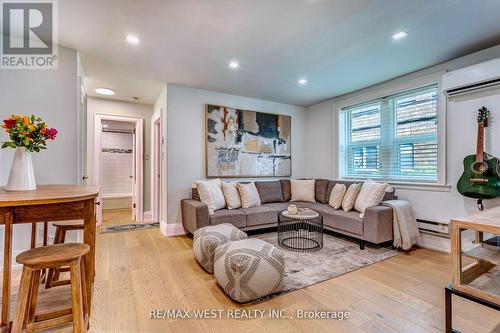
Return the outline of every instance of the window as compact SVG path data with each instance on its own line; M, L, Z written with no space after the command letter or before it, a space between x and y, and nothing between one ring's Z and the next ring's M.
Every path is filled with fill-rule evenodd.
M437 182L438 178L438 138L437 134L438 108L438 90L437 85L425 87L375 100L359 105L343 108L340 113L339 130L340 145L339 150L339 162L340 178L371 178L400 181Z

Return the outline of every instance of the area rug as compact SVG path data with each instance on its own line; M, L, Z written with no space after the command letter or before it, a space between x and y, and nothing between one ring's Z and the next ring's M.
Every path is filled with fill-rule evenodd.
M155 222L151 223L143 223L127 224L101 227L101 233L110 233L127 231L138 230L142 230L154 228L159 228L159 222Z
M365 250L360 250L358 242L350 238L325 234L324 236L323 247L320 251L309 253L302 253L294 252L281 248L284 255L286 268L284 281L281 291L257 300L251 303L258 303L282 294L307 287L384 260L397 255L400 252L389 247L384 247L371 244L365 244ZM251 236L268 242L279 248L276 232Z

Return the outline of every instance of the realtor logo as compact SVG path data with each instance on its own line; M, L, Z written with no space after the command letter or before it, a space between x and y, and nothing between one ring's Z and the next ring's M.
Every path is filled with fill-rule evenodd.
M1 57L0 68L5 69L57 69L58 62L57 25L57 4L56 0L33 0L29 1L9 0L1 0L1 19L2 17L1 32Z

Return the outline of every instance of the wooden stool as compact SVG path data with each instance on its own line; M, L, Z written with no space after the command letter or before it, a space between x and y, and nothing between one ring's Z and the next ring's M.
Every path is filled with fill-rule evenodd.
M35 248L24 252L17 256L16 260L18 264L23 264L23 268L16 307L11 331L13 333L20 333L25 326L27 332L31 332L36 329L44 329L63 324L69 322L73 321L73 332L86 332L86 326L84 314L88 308L86 297L87 292L86 287L84 265L82 257L90 251L89 245L82 243L67 243ZM59 267L70 266L72 308L64 309L38 315L35 314L41 270Z
M61 244L65 242L66 232L72 230L83 230L84 226L83 221L77 220L73 220L69 221L60 221L52 223L56 228L54 240L54 244ZM61 272L69 271L69 267L59 267L48 269L45 280L45 288L47 289L56 286L69 284L72 282L69 280L65 280L59 281L59 277Z

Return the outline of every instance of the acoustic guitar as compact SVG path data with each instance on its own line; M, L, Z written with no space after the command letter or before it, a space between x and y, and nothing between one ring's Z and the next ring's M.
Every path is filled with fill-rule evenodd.
M484 128L488 126L488 121L489 111L483 106L478 112L477 122L478 126L476 155L470 155L464 158L463 162L464 170L462 175L458 181L457 186L458 191L463 195L470 198L481 199L492 199L500 196L500 164L499 159L484 152Z

